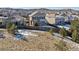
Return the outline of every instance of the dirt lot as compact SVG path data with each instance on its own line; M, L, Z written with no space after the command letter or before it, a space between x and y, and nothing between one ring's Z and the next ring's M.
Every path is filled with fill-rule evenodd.
M0 40L0 51L56 51L69 50L67 49L71 47L68 46L67 48L66 44L62 43L63 44L59 45L61 43L58 39L54 39L50 33L46 32L37 32L39 33L34 33L38 35L39 36L30 36L25 39L27 40L13 40L15 39L10 36L10 34L9 36L7 32L5 35L8 36L4 39ZM63 45L63 46L62 47L62 45Z

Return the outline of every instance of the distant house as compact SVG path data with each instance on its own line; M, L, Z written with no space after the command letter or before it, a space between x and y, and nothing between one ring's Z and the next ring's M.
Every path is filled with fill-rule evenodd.
M57 15L55 19L55 24L60 24L60 25L65 23L65 19L64 16L61 16Z
M8 18L9 17L0 16L0 23L1 27L3 25L5 25L6 21Z
M65 18L65 22L71 22L69 21L74 20L74 17L71 15L67 15Z
M47 22L52 25L53 24L63 24L65 20L63 16L57 15L54 14L56 13L47 13L45 19L46 17Z
M34 12L30 14L29 15L29 26L34 26L36 22L37 23L38 23L39 26L43 26L43 25L48 23L49 24L53 25L54 24L65 24L65 22L71 22L69 21L74 20L75 17L79 18L79 16L70 14L70 12L68 15L64 15L64 16L60 14L57 14L53 12L44 13L37 11ZM65 12L65 14L66 14L66 13Z
M74 18L78 18L79 20L79 16L77 15L72 15L74 21Z
M28 23L27 22L27 17L25 17L18 15L14 15L9 17L1 16L0 17L0 26L1 26L5 25L4 26L9 22L11 22L17 25L18 26L22 26L20 27L24 26L28 26L30 24Z
M38 23L39 26L46 24L45 15L46 14L38 11L36 11L32 13L29 15L29 26L34 26L36 22L37 23Z
M78 18L79 20L79 16L75 15L69 15L65 17L65 21L68 22L73 21L71 20L75 20L75 18Z
M45 17L46 21L50 24L55 24L55 14L53 13L47 13Z

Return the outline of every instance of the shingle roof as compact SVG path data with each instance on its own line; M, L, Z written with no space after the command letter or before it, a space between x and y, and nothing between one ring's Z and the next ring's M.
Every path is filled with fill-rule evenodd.
M28 16L45 16L45 13L39 12L40 11L36 11L32 13Z
M39 12L34 15L32 16L45 16L45 13L41 13Z

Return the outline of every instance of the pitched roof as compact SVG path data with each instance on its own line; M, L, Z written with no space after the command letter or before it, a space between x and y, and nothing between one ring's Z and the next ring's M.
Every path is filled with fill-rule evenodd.
M28 16L45 16L45 13L39 12L40 11L36 11L32 13Z

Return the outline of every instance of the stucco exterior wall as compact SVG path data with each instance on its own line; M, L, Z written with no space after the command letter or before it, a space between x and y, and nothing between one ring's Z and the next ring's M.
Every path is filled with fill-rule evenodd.
M46 17L45 18L49 24L55 24L55 14L46 14Z

